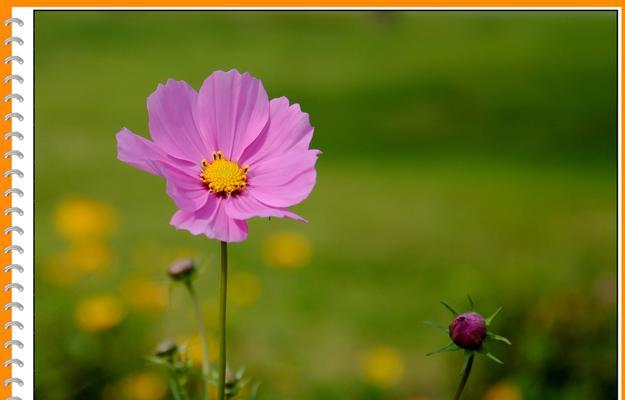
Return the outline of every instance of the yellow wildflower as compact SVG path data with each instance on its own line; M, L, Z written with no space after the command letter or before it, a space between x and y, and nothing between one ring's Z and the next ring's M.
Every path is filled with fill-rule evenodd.
M193 364L198 366L202 364L203 356L203 350L202 343L201 339L199 335L195 335L188 337L184 338L179 342L187 345L186 354L189 359ZM208 334L208 342L209 362L216 362L219 350L219 346L216 339Z
M124 296L130 304L136 309L140 311L155 313L161 312L167 308L168 302L168 292L166 284L159 284L153 281L137 278L129 278L123 285L123 290Z
M54 221L56 229L60 235L69 240L84 240L90 238L105 238L110 236L115 230L117 226L117 215L114 209L109 205L85 198L77 197L67 197L59 203L54 213Z
M274 267L286 269L291 269L300 268L307 265L310 261L312 252L310 241L304 236L296 232L284 232L274 234L268 237L265 242L263 248L264 257L267 264Z
M88 240L90 241L78 242L72 243L68 248L52 255L44 264L45 276L52 283L61 286L68 286L74 284L84 276L93 273L106 271L110 268L112 256L112 251L108 246L100 242Z
M108 295L102 295L84 299L77 306L74 314L74 318L78 326L84 330L90 332L99 332L108 330L118 325L125 318L125 311L121 303L115 297Z
M110 265L112 256L112 252L109 246L97 241L90 240L81 242L74 243L61 253L62 261L65 268L71 268L86 272L96 272L106 270Z
M396 384L402 378L404 371L404 363L398 351L391 347L387 346L383 346L368 350L362 360L361 366L364 377L367 382L382 388L389 388Z
M499 382L488 389L484 397L484 400L522 400L522 395L518 387L512 383L508 382Z
M122 395L124 399L133 400L159 400L164 398L167 393L167 387L163 380L163 378L156 374L148 372L142 372L128 377L122 381L120 386Z

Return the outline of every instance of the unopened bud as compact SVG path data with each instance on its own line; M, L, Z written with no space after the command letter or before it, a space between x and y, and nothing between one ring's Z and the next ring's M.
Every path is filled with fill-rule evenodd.
M189 259L181 259L174 261L168 269L167 273L173 280L178 281L187 281L191 279L195 272L196 268L193 260Z
M487 334L487 327L484 319L480 314L473 312L466 312L458 315L452 322L449 327L449 336L455 344L464 349L471 350L479 349Z
M163 340L157 347L155 351L155 355L159 358L167 359L171 359L178 349L176 342L172 340Z

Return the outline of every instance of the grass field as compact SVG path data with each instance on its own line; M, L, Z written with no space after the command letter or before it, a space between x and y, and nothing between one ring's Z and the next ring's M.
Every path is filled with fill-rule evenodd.
M346 12L36 12L36 283L37 397L44 399L124 399L155 400L166 397L159 370L144 359L164 336L187 340L195 332L191 311L183 290L169 287L163 270L178 256L189 254L202 262L198 283L210 336L215 336L218 243L177 230L167 224L176 207L165 194L163 182L117 161L114 134L123 126L148 136L145 98L166 78L185 79L197 88L212 70L236 68L261 78L271 98L286 95L308 112L316 129L312 147L324 150L318 164L318 185L309 200L293 208L311 222L252 220L249 241L231 246L230 363L263 381L260 399L368 399L416 400L449 398L457 383L463 356L453 353L428 358L424 354L448 343L447 337L423 323L424 319L447 323L450 317L438 302L443 299L462 309L469 293L484 314L505 307L493 326L514 343L492 348L504 366L479 358L465 398L490 400L547 399L616 399L616 15L596 12L509 13L427 12L397 13Z

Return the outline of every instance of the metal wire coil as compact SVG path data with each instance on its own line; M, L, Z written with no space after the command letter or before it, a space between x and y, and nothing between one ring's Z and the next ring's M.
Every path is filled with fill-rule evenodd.
M12 357L2 362L3 367L13 369L11 377L2 381L5 387L17 385L22 387L25 382L14 374L16 367L24 367L24 362L18 358ZM2 343L5 350L15 346L20 349L24 347L23 343L15 338L16 331L12 330L12 339ZM12 237L12 243L3 249L3 254L23 253L24 249L15 243L15 238ZM12 45L14 50L16 45L23 46L24 40L17 36L10 36L2 41L5 46ZM12 160L24 158L24 154L18 150L13 148L3 154L4 159ZM7 273L23 273L24 269L20 264L12 263L3 267L2 272ZM23 311L25 306L17 301L13 300L3 305L3 310L8 311L18 310ZM3 191L4 197L14 199L16 195L23 198L24 193L21 189L14 187ZM24 286L14 281L4 286L4 291L14 293L24 291ZM18 74L11 74L3 77L2 82L9 85L14 82L24 83L24 78ZM9 89L9 94L4 96L3 100L5 103L17 101L21 103L25 100L21 94L13 93ZM3 178L24 177L24 173L20 169L11 168L3 172ZM23 133L12 130L5 133L3 137L5 141L16 139L20 141L24 139ZM20 65L25 61L19 56L13 54L3 59L4 64ZM24 211L20 208L13 205L3 210L3 216L11 216L15 213L20 216L24 215ZM9 112L3 116L4 121L24 121L24 116L17 112ZM24 230L20 226L10 225L3 230L4 235L16 233L20 235L24 235ZM17 320L7 321L3 326L4 330L15 328L24 329L24 325ZM21 27L25 24L20 18L9 18L3 21L4 26L15 25ZM19 397L11 396L4 400L23 400ZM13 142L13 146L18 142Z

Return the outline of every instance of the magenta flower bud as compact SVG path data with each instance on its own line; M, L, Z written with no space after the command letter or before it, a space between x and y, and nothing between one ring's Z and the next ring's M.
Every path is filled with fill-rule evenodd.
M464 349L471 350L479 349L487 334L487 328L485 320L480 314L473 312L466 312L458 315L452 322L449 327L449 336L455 344Z

